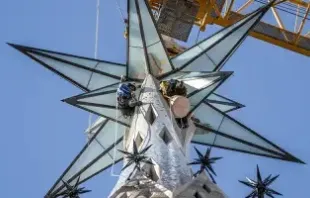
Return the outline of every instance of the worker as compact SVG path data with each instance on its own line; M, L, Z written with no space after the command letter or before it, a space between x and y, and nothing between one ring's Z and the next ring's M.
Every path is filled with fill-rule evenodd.
M172 79L170 79L168 84L168 88L167 92L171 94L169 95L175 95L174 92L175 94L175 89L178 82L178 80Z
M139 106L143 103L135 98L135 94L134 91L136 91L136 87L134 84L127 82L129 83L125 83L126 79L123 75L121 78L121 84L120 84L118 89L117 90L117 96L118 106L122 111L125 116L129 116L132 115L134 108L134 107Z
M183 82L184 81L178 81L177 86L176 84L175 91L176 95L178 95L186 97L187 95L187 90Z
M171 79L168 81L161 81L160 86L160 90L164 96L169 97L173 96L175 91L176 83L177 85L177 80Z
M170 100L170 97L177 95L177 96L181 96L186 97L187 95L187 90L185 86L183 81L175 80L176 79L172 79L168 80L162 81L160 83L160 90L165 98L169 100ZM188 127L188 117L183 117L185 118L175 118L177 123L180 128L184 128L183 129Z
M169 97L176 95L178 95L186 97L187 93L186 87L185 86L183 82L184 81L174 80L176 79L171 79L168 81L161 81L160 86L160 90L164 96Z

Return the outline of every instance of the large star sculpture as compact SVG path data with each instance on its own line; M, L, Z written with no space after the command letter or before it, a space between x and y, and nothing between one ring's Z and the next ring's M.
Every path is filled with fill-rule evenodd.
M231 117L226 113L244 107L241 104L215 93L215 90L233 73L220 71L224 65L242 43L250 32L270 8L271 4L266 5L249 14L244 18L232 25L223 29L193 46L177 56L172 58L168 57L162 38L158 31L150 8L146 0L128 0L128 28L127 51L127 63L123 64L100 60L9 43L13 47L51 71L62 77L81 89L85 93L63 100L66 102L77 107L101 116L88 130L92 136L89 141L48 192L47 195L53 195L65 191L65 185L61 182L63 178L69 183L73 183L80 176L80 183L84 182L123 159L123 155L114 149L122 149L123 131L131 126L130 117L123 117L117 108L116 93L120 78L123 74L130 81L140 85L147 74L153 75L158 81L172 78L182 80L188 91L188 98L191 104L190 114L194 115L200 122L195 124L197 129L191 143L211 146L256 155L294 162L303 163L302 161L285 151L281 148ZM138 96L140 91L139 87L136 91ZM116 134L110 132L116 130Z

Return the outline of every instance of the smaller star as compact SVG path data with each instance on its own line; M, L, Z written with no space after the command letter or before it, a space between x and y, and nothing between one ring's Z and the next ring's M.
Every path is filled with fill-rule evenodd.
M131 174L137 169L139 171L141 171L141 163L145 163L149 164L154 165L152 162L145 154L150 148L153 145L150 145L145 148L139 152L135 141L133 141L133 153L121 150L117 150L122 153L123 153L128 160L128 162L122 169L122 171L129 167L130 165L135 164L134 170L133 170L128 179L130 179Z
M216 177L216 174L212 166L212 164L216 162L216 160L222 159L222 157L214 157L210 158L211 148L208 148L204 156L196 147L194 147L196 152L198 156L198 158L197 159L193 159L195 160L187 165L200 165L200 169L193 175L196 176L201 173L205 170L206 170L209 175L214 183L216 183L213 177L214 174Z
M254 197L260 198L264 198L264 195L266 195L269 197L274 198L273 194L274 195L278 195L282 196L282 194L268 187L268 186L276 180L279 176L279 175L272 177L272 175L270 175L266 178L263 180L262 180L258 165L257 166L257 181L252 180L246 177L247 181L240 181L239 179L239 182L253 189L251 193L247 196L244 198L256 198Z
M66 190L60 193L55 195L55 197L58 197L62 196L62 198L79 198L79 195L82 194L87 193L92 191L90 190L86 190L85 187L79 188L78 187L79 182L80 178L80 176L79 176L74 186L72 186L67 182L63 180L62 181L66 188Z

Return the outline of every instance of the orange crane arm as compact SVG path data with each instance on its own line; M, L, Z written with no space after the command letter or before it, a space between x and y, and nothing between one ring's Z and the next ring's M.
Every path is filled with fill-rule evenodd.
M304 25L309 21L310 2L306 2L301 0L279 0L271 10L277 24L277 26L265 21L259 23L250 34L250 36L277 46L308 56L310 56L310 30L305 29L309 26ZM252 5L255 0L247 0L243 5L236 8L235 4L237 0L196 0L195 3L199 3L199 7L194 24L200 27L200 31L205 31L207 25L211 24L215 24L226 27L243 18L246 14L240 13ZM283 3L288 2L297 8L296 17L295 31L288 28L285 24L280 15L274 7ZM159 11L162 6L169 0L149 0L152 9ZM299 9L303 9L303 15L299 14ZM297 19L301 19L299 25L297 23Z

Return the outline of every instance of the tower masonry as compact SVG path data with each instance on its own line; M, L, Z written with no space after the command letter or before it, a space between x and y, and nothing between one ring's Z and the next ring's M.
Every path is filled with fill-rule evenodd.
M131 128L124 133L124 148L129 152L133 152L133 142L136 142L139 150L151 145L153 146L145 153L152 161L154 165L145 164L142 169L151 176L149 179L157 183L159 189L165 189L165 194L161 196L174 197L224 197L223 193L216 185L212 183L204 173L200 174L195 178L190 166L188 166L189 160L189 145L196 128L189 116L188 127L184 129L179 127L171 110L173 103L167 101L159 90L159 81L151 75L148 74L141 86L139 99L144 104L137 108L132 120ZM124 185L130 183L127 179L134 169L133 165L122 171L119 180L111 194L111 197L130 197L136 195L137 191L124 192L119 189ZM139 180L141 173L136 172L131 176L130 180ZM154 197L159 192L154 191ZM125 160L124 165L127 165Z

